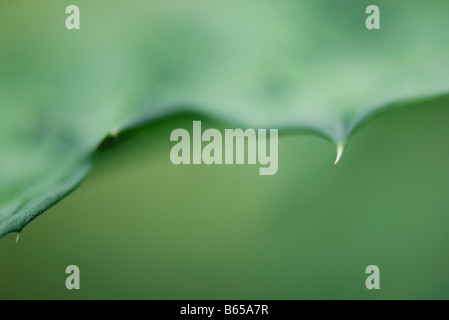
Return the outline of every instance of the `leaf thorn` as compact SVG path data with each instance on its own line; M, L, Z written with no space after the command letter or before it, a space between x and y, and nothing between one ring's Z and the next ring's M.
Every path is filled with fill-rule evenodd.
M344 145L340 143L337 146L337 154L334 164L335 165L339 162L342 156L344 149Z
M17 244L20 239L20 232L17 233L15 244L16 243Z
M109 132L110 136L114 138L117 137L118 133L119 135L119 130L117 128L113 128L110 132L110 134Z

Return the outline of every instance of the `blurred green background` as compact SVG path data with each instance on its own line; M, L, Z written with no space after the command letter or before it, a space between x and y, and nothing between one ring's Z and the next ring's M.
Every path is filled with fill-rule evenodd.
M14 233L0 241L0 298L75 299L87 298L108 299L314 299L449 299L449 98L391 111L367 125L352 140L339 165L332 166L336 149L326 141L313 136L293 135L281 137L279 147L279 172L274 176L258 176L258 166L245 165L235 166L173 166L170 161L170 131L179 127L191 128L193 119L179 117L142 130L101 153L93 172L80 188L25 228L17 245ZM79 265L81 272L81 291L70 291L65 288L65 267L71 264ZM372 264L379 265L381 273L381 291L368 291L365 287L365 268ZM208 126L219 126L209 121Z

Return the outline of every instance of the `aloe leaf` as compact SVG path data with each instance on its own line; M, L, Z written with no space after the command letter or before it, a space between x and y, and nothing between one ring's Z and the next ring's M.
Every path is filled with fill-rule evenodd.
M430 99L449 92L449 35L447 31L448 1L434 0L431 5L422 1L399 0L391 1L307 0L297 1L225 0L182 0L120 1L116 0L76 1L81 11L81 30L65 29L65 4L55 0L41 2L4 0L0 5L0 143L0 238L11 231L19 231L29 222L77 187L90 171L96 153L105 139L127 130L179 112L193 112L231 124L259 128L278 128L282 131L313 132L333 142L337 148L337 163L349 138L369 120L387 110L420 99ZM381 30L366 30L366 6L376 4L381 8Z

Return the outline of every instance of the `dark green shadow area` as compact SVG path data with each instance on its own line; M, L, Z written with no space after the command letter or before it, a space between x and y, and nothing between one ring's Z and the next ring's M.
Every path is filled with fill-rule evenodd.
M19 243L15 245L15 235L9 235L0 242L0 298L77 299L84 298L191 299L350 299L449 299L449 143L449 98L391 111L367 125L353 138L338 166L332 166L335 155L334 146L316 136L282 135L279 146L279 170L276 176L258 176L258 166L174 166L170 161L170 132L178 127L192 128L192 116L178 117L117 138L122 142L103 149L91 175L80 188L24 229ZM81 268L81 291L68 291L65 287L65 267L72 263ZM381 290L373 292L365 288L365 268L373 263L381 269ZM208 120L203 127L224 127Z

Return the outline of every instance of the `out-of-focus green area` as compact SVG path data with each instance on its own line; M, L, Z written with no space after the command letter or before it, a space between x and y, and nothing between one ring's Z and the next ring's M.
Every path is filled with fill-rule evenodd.
M191 128L191 119L175 119L141 131L102 153L92 174L78 190L25 228L17 245L14 233L0 241L0 298L63 298L234 299L276 299L347 298L376 299L380 298L449 299L449 144L449 99L392 111L371 123L355 136L338 166L332 166L335 149L329 143L316 137L295 135L281 137L279 148L279 172L274 176L259 176L257 166L208 166L202 165L174 166L169 159L171 129L181 127ZM68 291L65 287L65 267L72 264L79 265L81 272L81 291ZM381 269L381 291L368 291L365 287L365 268L373 263Z

